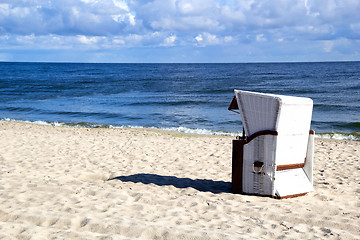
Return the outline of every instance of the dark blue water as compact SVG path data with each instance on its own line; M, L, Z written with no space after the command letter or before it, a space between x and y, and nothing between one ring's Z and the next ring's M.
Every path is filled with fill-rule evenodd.
M10 63L2 62L0 66L0 119L37 122L60 123L70 125L101 126L134 126L168 128L176 130L213 133L226 132L241 132L241 120L239 116L228 111L227 108L234 94L233 90L238 89L278 94L309 97L313 99L314 105L312 128L318 133L337 133L337 137L359 139L360 125L360 62L303 63L225 64L90 64L68 63Z

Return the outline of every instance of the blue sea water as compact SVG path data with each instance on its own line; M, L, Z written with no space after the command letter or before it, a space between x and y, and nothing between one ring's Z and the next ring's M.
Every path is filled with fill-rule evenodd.
M64 125L89 126L119 126L154 127L189 132L213 134L238 134L242 129L240 116L226 110L234 95L233 90L237 89L287 95L310 97L314 102L312 129L322 136L360 140L360 62L291 63L245 63L223 64L115 64L61 63L20 63L0 62L0 119L5 120L25 121Z

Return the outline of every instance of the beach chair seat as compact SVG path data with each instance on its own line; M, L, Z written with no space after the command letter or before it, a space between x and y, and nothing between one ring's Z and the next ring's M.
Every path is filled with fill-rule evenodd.
M264 195L281 198L302 195L313 190L313 183L312 176L314 132L310 130L313 102L310 98L286 96L245 91L239 90L235 90L235 99L229 108L234 108L236 104L242 119L245 137L233 141L233 177L233 192L239 192L247 194Z

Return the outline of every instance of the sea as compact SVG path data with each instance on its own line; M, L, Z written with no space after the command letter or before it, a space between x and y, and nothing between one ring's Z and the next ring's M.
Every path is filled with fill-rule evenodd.
M354 140L360 141L360 62L265 63L230 63L226 64L190 63L173 64L97 63L48 63L0 62L0 120L11 121L21 121L55 126L117 128L155 128L181 132L214 135L239 135L242 131L241 116L227 110L234 95L234 89L312 98L314 103L311 127L318 137Z

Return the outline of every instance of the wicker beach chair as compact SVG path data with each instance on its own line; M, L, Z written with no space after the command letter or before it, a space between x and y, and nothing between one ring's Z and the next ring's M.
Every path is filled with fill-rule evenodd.
M313 170L314 132L308 130L310 129L313 101L308 98L277 95L235 90L235 96L229 110L239 109L244 129L243 137L233 141L232 192L239 193L270 196L281 198L291 197L303 195L313 190Z

